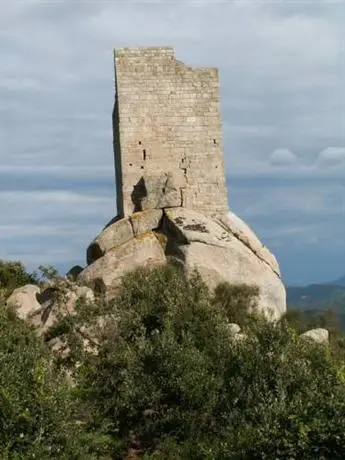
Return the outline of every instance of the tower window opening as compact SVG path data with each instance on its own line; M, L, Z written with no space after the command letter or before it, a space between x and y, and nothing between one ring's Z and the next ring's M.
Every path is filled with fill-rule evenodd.
M145 162L146 158L146 151L147 150L143 149L143 159Z

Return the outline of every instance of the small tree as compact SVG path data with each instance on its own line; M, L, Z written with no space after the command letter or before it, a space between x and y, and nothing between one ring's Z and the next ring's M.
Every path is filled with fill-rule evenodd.
M8 296L15 289L19 287L23 286L27 284L36 284L38 280L36 273L28 273L25 269L24 265L18 261L17 262L7 261L0 260L0 290L3 292L3 296Z
M42 459L50 459L81 460L85 458L94 458L83 445L85 438L80 411L75 397L64 374L55 369L48 349L37 337L33 329L16 317L14 311L1 304L0 310L0 458L24 460L33 458Z

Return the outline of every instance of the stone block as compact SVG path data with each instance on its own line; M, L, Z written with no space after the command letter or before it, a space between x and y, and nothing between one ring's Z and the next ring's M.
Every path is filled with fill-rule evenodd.
M101 257L107 252L113 248L117 247L123 244L128 241L134 236L132 226L129 218L124 218L110 225L103 230L90 245L87 250L87 262L89 266L91 264Z
M162 173L145 174L142 178L139 185L139 192L137 195L137 203L138 208L143 210L156 209L162 209L168 207L181 206L182 202L181 190L177 179L171 174L162 172Z
M84 285L89 286L93 289L103 291L108 299L115 295L123 277L127 273L132 271L137 268L142 267L161 265L167 262L162 246L160 242L153 232L149 232L132 239L121 246L110 250L102 257L98 259L88 266L84 270L78 277L78 282Z
M130 218L132 224L134 235L137 236L147 232L158 228L160 224L163 215L163 211L160 209L150 209L148 210L134 213Z

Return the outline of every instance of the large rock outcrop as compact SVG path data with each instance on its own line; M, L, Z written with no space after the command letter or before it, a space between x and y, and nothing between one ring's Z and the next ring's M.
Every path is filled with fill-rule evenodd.
M155 266L166 263L164 250L158 235L153 232L147 232L140 235L134 236L123 244L112 247L102 256L98 258L81 272L77 279L80 283L91 287L96 290L105 294L108 299L116 294L116 290L120 285L122 277L127 273L139 267ZM114 224L114 226L121 225L120 221ZM98 239L102 240L102 234ZM111 226L107 231L111 231ZM114 234L118 233L114 230Z
M70 284L69 288L60 289L57 285L43 288L37 285L28 285L15 289L6 302L7 306L12 307L16 312L17 316L36 328L38 335L44 334L48 329L56 324L59 316L74 315L78 299L82 298L89 302L94 302L94 293L89 287Z
M15 309L17 316L22 319L26 320L37 313L36 312L40 310L41 306L38 300L40 292L39 286L29 284L22 287L15 289L7 300L7 304Z
M180 261L188 275L196 269L210 288L215 288L219 282L254 285L259 287L258 310L274 321L278 319L286 312L286 298L285 289L281 279L279 267L275 258L243 221L232 212L211 219L200 213L179 206L162 209L149 209L135 213L123 219L116 220L105 228L90 245L87 251L88 266L78 276L78 282L102 291L110 298L115 295L124 274L138 267L165 264L169 256Z
M200 214L183 208L165 210L167 232L172 234L169 250L183 261L187 272L197 269L208 285L213 289L218 283L226 281L232 284L242 284L257 285L260 292L258 302L259 310L277 320L285 311L285 289L280 278L278 268L273 255L266 249L259 245L258 240L243 222L238 226L233 213L219 218L220 222L229 220L232 224L224 227L216 221L211 220Z
M227 211L228 202L221 137L218 72L214 69L194 69L174 60L173 48L147 48L124 49L115 51L116 91L113 118L113 136L118 216L113 219L94 240L87 250L87 266L77 277L77 282L103 292L108 299L115 296L124 274L138 267L162 265L171 257L182 264L187 275L196 269L211 289L221 282L254 285L259 288L258 309L273 320L280 318L286 309L285 290L276 259L244 222L234 214ZM144 106L145 117L140 115Z

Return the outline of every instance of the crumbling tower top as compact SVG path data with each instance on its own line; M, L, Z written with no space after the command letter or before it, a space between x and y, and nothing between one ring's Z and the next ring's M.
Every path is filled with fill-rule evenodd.
M218 71L214 68L196 68L188 67L175 59L173 47L150 47L148 48L125 48L115 50L116 98L113 118L114 142L118 214L122 217L127 216L138 210L135 200L135 189L143 176L168 173L174 177L174 182L180 191L181 201L179 205L210 215L226 212L228 208L222 146Z

